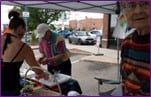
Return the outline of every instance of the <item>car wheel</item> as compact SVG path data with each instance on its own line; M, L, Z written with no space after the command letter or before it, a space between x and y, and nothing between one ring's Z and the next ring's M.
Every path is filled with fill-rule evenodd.
M71 45L72 42L69 38L69 42Z
M80 45L82 45L82 42L80 38L78 41L79 46Z

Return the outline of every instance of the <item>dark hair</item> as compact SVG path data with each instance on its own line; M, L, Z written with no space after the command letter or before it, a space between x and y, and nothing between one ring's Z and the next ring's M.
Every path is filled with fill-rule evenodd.
M15 30L20 26L22 26L24 29L26 25L25 24L24 20L21 18L19 13L15 11L10 11L8 15L9 20L10 18L9 29L14 29Z
M14 11L10 11L8 15L9 20L10 18L9 29L17 30L16 29L20 26L22 26L24 29L26 25L25 24L24 20L20 17L19 16L20 14L18 12ZM11 36L11 34L9 33L7 34L5 35L7 35L6 38L5 42L3 46L3 50L2 52L4 55L4 53L7 48L8 44L12 43Z

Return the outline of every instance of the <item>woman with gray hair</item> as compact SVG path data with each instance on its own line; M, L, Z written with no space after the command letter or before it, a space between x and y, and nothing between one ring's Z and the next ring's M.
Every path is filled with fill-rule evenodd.
M53 32L49 29L48 25L44 23L37 25L37 29L39 40L39 45L40 51L42 55L42 56L39 60L40 63L44 65L47 64L48 70L49 72L53 73L57 71L59 71L64 74L71 75L71 63L68 55L68 51L65 44L64 38L60 36L58 36L58 34Z
M150 45L150 41L149 20L149 1L142 1L134 2L130 1L132 2L120 2L120 6L122 11L126 18L127 19L128 27L132 28L136 28L136 30L131 34L126 37L123 41L121 47L121 67L122 81L123 91L123 95L135 96L144 95L150 95L150 60L150 49L149 51Z

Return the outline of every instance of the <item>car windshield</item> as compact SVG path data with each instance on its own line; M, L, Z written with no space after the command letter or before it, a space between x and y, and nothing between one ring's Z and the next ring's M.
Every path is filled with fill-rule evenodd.
M94 34L100 34L100 32L98 31L94 31L90 33Z
M87 36L89 35L85 32L78 32L76 33L80 36Z
M88 32L89 34L94 35L102 35L102 30L98 31L92 31Z

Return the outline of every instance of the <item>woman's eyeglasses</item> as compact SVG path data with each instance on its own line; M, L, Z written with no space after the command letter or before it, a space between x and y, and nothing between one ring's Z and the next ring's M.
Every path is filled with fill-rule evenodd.
M145 2L141 1L143 2L130 2L123 4L122 3L122 8L125 10L134 10L137 6L138 4L141 8L145 8L144 9L149 7L149 2Z

